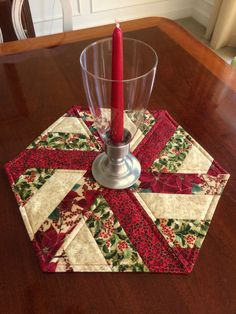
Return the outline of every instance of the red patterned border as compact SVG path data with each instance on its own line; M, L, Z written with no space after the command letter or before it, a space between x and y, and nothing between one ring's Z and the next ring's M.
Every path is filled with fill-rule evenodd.
M143 170L148 169L153 163L156 158L160 153L163 149L168 141L174 133L177 127L177 125L173 123L173 121L169 119L169 116L166 111L157 111L155 114L156 122L152 128L145 137L136 149L135 148L134 154L140 162Z
M14 159L6 164L5 167L7 173L11 184L12 185L26 169L33 168L61 169L87 170L91 168L93 160L97 157L100 152L86 151L67 151L59 150L37 149L27 149L18 155L19 156Z

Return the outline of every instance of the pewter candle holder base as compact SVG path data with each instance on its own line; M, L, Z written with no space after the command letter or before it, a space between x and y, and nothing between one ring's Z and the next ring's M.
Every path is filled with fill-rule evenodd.
M115 189L124 189L129 187L133 185L138 179L140 175L141 171L141 167L139 161L129 152L130 144L120 144L116 145L108 143L110 144L106 144L105 152L99 155L94 161L92 167L92 172L94 177L96 181L106 188Z

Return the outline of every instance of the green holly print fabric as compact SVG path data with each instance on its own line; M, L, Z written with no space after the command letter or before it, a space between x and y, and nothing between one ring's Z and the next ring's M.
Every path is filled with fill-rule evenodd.
M144 135L146 135L151 129L155 123L156 122L155 118L150 112L146 111L144 114L144 118L142 123L140 124L139 128L143 134Z
M176 130L174 134L167 143L165 147L162 151L159 156L154 162L151 168L151 171L164 172L177 172L177 170L181 165L186 157L189 151L192 146L192 139L190 135L186 132L185 132L183 128L179 126Z
M155 222L159 230L165 238L170 246L172 247L191 248L195 247L200 248L204 239L206 235L210 224L210 220L202 221L204 220L189 220L167 219L157 219Z
M42 169L30 168L21 175L17 180L13 188L14 191L17 198L18 203L22 204L29 200L29 199L37 190L41 188L46 181L52 176L55 171L54 169Z
M117 219L114 215L106 201L102 196L99 196L91 207L89 212L87 214L88 218L86 223L96 241L96 242L105 258L107 262L111 267L113 272L122 272L126 271L139 272L148 272L147 268L129 240L124 230L120 225Z
M53 132L49 132L45 134L40 136L33 141L28 147L28 149L35 148L59 149L62 150L71 150L92 151L98 151L100 150L100 146L97 142L94 136L90 135L89 137L83 134L73 133Z

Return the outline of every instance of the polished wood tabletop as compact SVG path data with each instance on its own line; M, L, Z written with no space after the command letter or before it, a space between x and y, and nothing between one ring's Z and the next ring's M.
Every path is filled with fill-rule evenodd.
M5 173L3 165L23 150L37 136L68 109L75 104L87 105L82 84L79 57L83 48L95 39L110 36L114 26L112 25L15 42L0 44L0 158L1 162L0 183L1 202L0 217L0 313L168 313L197 313L230 314L236 313L236 69L231 67L174 22L163 18L146 18L135 21L124 22L122 26L125 36L143 40L155 49L159 58L158 72L150 102L150 108L165 109L230 173L231 177L220 200L207 235L192 273L188 275L138 273L94 273L46 274L41 271Z

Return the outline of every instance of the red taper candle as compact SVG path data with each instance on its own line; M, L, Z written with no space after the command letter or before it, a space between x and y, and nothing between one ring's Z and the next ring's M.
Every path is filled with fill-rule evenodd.
M124 107L123 84L123 38L122 31L118 23L117 23L113 33L112 42L112 77L113 83L112 81L111 102L111 138L112 142L117 143L122 142L123 138L124 124Z

